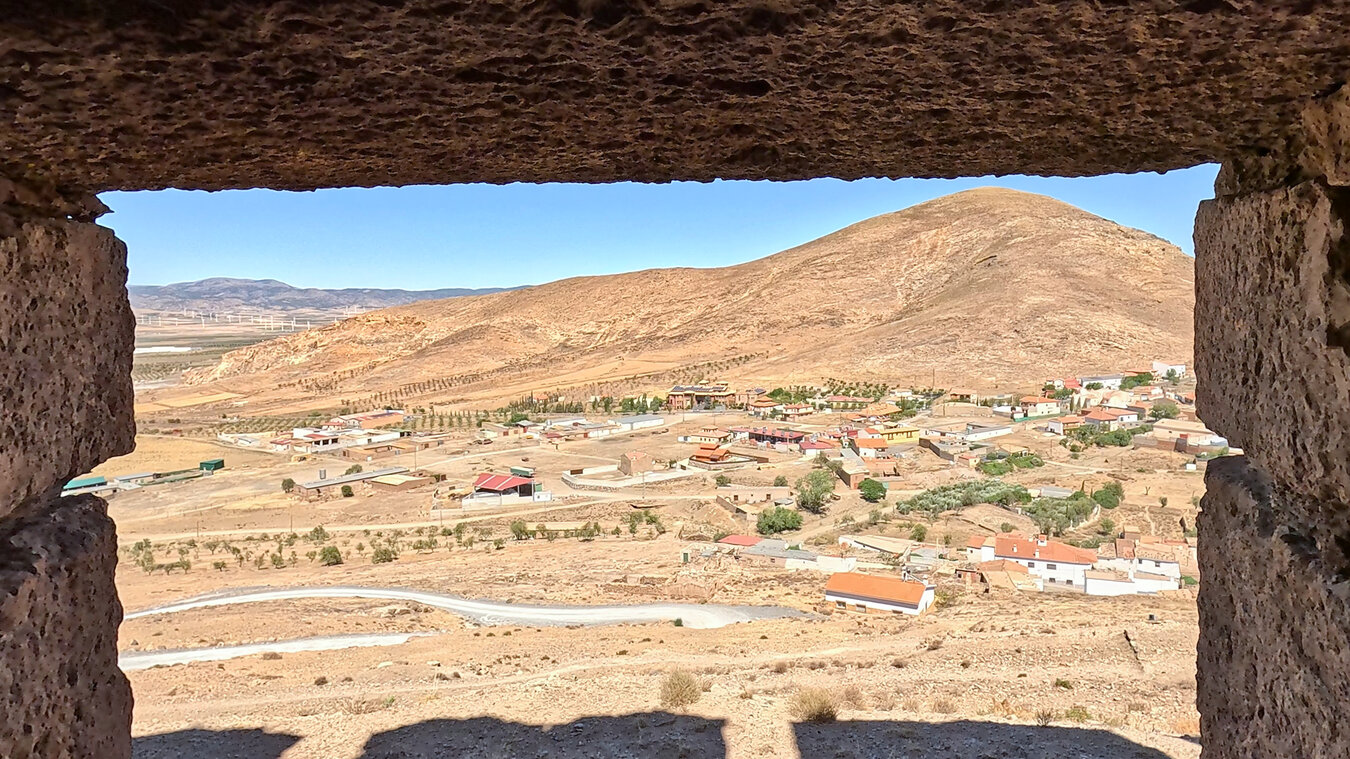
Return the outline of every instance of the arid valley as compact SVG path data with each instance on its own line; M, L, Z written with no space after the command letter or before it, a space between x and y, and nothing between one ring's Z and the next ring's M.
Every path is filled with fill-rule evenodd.
M1199 757L1195 521L1207 462L1231 452L1194 414L1191 260L1170 244L1040 196L981 189L877 218L766 259L717 270L655 270L345 312L328 299L247 309L248 283L231 282L229 303L163 292L137 307L139 349L136 362L138 447L66 486L106 497L118 528L121 662L135 688L135 757L491 757Z

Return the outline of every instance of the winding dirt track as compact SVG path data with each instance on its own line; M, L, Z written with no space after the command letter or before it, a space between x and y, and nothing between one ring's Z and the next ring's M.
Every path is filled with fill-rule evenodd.
M683 625L691 628L708 629L759 619L806 616L803 612L779 606L739 606L661 603L636 605L576 606L541 606L466 599L452 595L404 589L348 586L229 590L193 597L175 603L125 614L126 619L212 607L269 601L323 598L359 598L409 601L452 612L483 625L522 625L539 626L606 625L680 620Z

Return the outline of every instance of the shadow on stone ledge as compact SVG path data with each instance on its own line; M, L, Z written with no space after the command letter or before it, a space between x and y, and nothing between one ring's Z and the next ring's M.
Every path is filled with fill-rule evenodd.
M191 757L195 759L277 759L288 749L301 739L296 736L279 733L269 733L261 729L208 730L204 729L189 729L173 732L133 738L132 759L172 759Z
M1064 759L1170 759L1168 755L1156 749L1140 745L1107 730L1063 727L1044 727L961 720L942 723L902 721L845 721L827 724L798 723L793 726L800 757L829 757L833 759Z
M376 734L368 740L359 759L447 759L465 757L480 759L513 759L520 757L611 759L638 757L645 759L675 759L679 757L725 757L726 749L723 734L724 721L659 712L617 716L584 717L571 723L547 727L514 723L488 717L459 720L430 720Z

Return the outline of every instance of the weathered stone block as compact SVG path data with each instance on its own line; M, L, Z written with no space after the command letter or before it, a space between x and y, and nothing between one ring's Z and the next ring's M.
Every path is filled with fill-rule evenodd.
M1197 705L1202 717L1203 759L1350 756L1350 560L1344 524L1323 522L1324 506L1276 485L1241 456L1211 462L1199 520L1199 559L1206 572L1198 594L1202 634L1198 644Z
M117 631L123 615L113 579L117 559L114 523L106 516L106 504L96 497L86 496L60 499L35 514L0 524L0 693L4 693L4 708L0 710L0 758L122 759L130 756L131 690L117 663Z
M64 482L114 455L130 452L134 443L133 400L130 373L135 329L126 291L126 248L108 228L64 218L46 218L14 203L12 196L0 198L0 317L0 461L0 519L51 500Z
M1196 362L1199 414L1211 426L1243 449L1255 464L1289 490L1327 502L1350 503L1350 247L1344 222L1350 206L1344 191L1308 182L1293 188L1205 202L1200 208L1195 229L1196 265Z

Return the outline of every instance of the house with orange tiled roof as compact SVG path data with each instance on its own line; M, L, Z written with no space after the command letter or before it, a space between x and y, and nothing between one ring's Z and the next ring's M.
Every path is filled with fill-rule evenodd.
M982 560L1006 559L1022 564L1034 576L1042 578L1047 584L1083 588L1084 572L1092 568L1098 557L1094 551L1078 548L1042 535L1027 538L1014 533L996 535L992 551L982 548Z
M1035 417L1046 416L1060 413L1061 409L1060 404L1056 399L1037 396L1026 396L1020 399L1019 405L1023 415L1027 417Z
M1085 424L1093 425L1109 431L1113 431L1128 423L1138 422L1139 415L1135 412L1127 409L1109 408L1100 406L1094 408L1083 417Z
M892 577L851 572L839 572L831 575L826 584L824 593L826 602L833 605L835 609L868 613L919 615L932 605L936 588L923 582Z
M1047 423L1047 430L1055 434L1065 435L1082 426L1084 423L1084 418L1076 415L1068 415L1049 420Z

